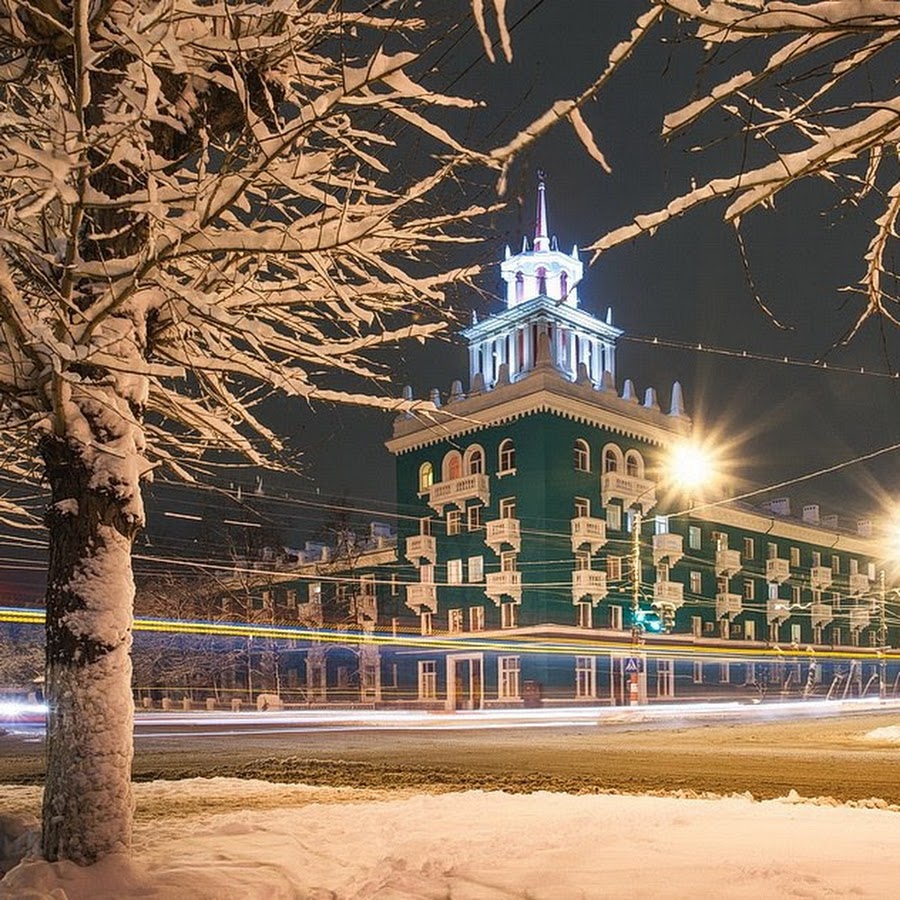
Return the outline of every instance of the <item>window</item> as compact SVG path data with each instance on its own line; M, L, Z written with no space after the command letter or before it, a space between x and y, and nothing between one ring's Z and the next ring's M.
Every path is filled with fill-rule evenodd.
M459 451L453 450L445 455L442 465L442 477L443 481L450 481L462 477L462 458Z
M498 657L498 699L514 699L519 697L520 693L519 683L520 671L520 660L518 656Z
M434 481L434 470L431 462L425 462L419 467L418 482L418 491L421 493L428 491L432 486Z
M749 641L753 641L756 639L755 632L755 621L751 619L747 619L744 623L744 638Z
M618 556L609 556L606 560L607 581L619 581L622 577L622 558Z
M321 582L310 582L308 586L308 602L313 603L321 603Z
M574 500L575 514L575 518L590 517L590 500L586 498L577 497Z
M432 660L422 660L418 662L418 695L419 699L424 700L435 699L437 695L437 683L436 662Z
M832 570L834 574L840 574L841 570L840 561L840 557L837 555L832 555L831 560L831 564Z
M603 473L615 472L619 470L619 454L616 447L608 447L604 450L603 461Z
M461 520L462 514L460 510L456 509L448 511L446 522L447 535L449 536L458 535L461 530Z
M779 639L779 630L777 621L772 621L774 622L769 623L769 641L772 643L777 643Z
M795 604L799 604L802 598L801 587L798 585L791 585L792 603Z
M800 567L800 551L799 547L793 546L790 549L790 563L791 567Z
M501 499L499 503L499 515L500 519L512 519L516 518L516 498L514 497Z
M574 442L574 467L576 471L586 472L590 472L590 452L588 443L584 440L579 438Z
M468 507L466 511L467 523L467 529L470 531L480 530L483 526L482 513L483 507L479 505Z
M702 543L702 532L700 526L689 526L688 533L688 541L689 549L693 549L697 550L701 549Z
M673 697L675 692L674 687L674 662L670 659L659 659L657 662L657 696L662 697Z
M501 628L514 628L518 625L517 605L512 602L506 602L500 604L501 616Z
M665 515L657 515L654 519L654 532L658 535L669 534L669 516Z
M515 300L520 303L524 298L524 275L521 271L517 271L515 278Z
M843 643L842 630L840 627L832 627L832 641L831 641L833 645L840 645Z
M716 551L728 550L728 534L721 532L713 531L711 537Z
M719 669L719 679L720 683L725 684L730 683L730 663L721 663Z
M424 611L420 613L420 633L423 635L431 635L433 632L433 613L430 611Z
M468 578L469 582L474 583L482 582L484 579L484 573L483 556L472 556L468 558Z
M514 551L503 551L500 555L500 561L501 563L500 572L512 572L516 571L517 561L517 553Z
M484 473L484 452L481 447L477 445L473 445L466 450L465 461L465 473L471 475Z
M574 567L576 571L586 571L591 569L591 555L589 551L582 551L580 550L575 552L575 562Z
M802 638L802 634L801 625L798 623L791 623L791 641L795 644L799 644Z
M642 458L638 452L634 450L629 450L625 456L625 471L627 476L640 478L643 477L643 462Z
M470 607L468 611L469 625L469 631L484 631L484 608L480 606Z
M285 599L285 604L287 608L291 609L295 609L297 605L297 591L293 589L286 590Z
M560 293L561 299L566 299L568 294L568 274L563 270L560 274Z
M374 597L376 592L376 582L374 574L366 574L361 576L360 575L359 586L361 596L366 597Z
M462 632L463 628L463 610L459 608L448 609L448 632L452 634Z
M777 544L773 542L769 542L767 545L767 559L773 559L778 558L778 549Z
M743 582L743 595L744 599L749 600L755 599L755 584L753 580L749 578L745 578Z
M583 602L576 605L577 608L576 623L579 628L588 629L592 628L592 604L589 602Z
M745 537L743 541L743 556L745 560L751 560L755 558L755 547L753 539Z
M610 505L606 507L606 524L608 529L617 531L621 529L621 507L614 505Z
M514 471L516 467L516 455L515 446L511 438L507 438L500 443L498 453L499 473L509 473Z
M694 684L703 684L703 663L701 662L694 661L693 666L692 679Z
M858 559L852 558L849 561L849 575L858 575L859 571L859 564Z
M596 658L591 656L576 656L575 661L575 676L576 698L592 698L596 696Z
M691 593L696 594L702 593L702 573L698 571L690 571L690 585L689 589Z
M539 267L537 270L537 290L539 295L547 295L547 273L545 267Z
M447 561L447 583L453 585L461 584L463 580L462 575L462 559L452 559Z
M817 567L821 566L821 552L817 550L812 550L812 566Z
M698 638L702 637L703 631L703 620L701 616L691 616L691 632L694 638Z
M609 628L616 630L624 630L624 618L622 606L614 604L609 605Z
M431 527L432 521L430 517L425 517L419 519L419 531L420 535L427 536L431 535Z
M768 600L776 600L780 599L779 594L779 583L773 582L768 584Z

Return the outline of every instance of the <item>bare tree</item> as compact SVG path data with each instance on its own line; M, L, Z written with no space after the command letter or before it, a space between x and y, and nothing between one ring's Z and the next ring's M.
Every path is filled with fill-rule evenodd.
M47 616L48 763L43 826L44 856L87 864L130 842L133 704L130 689L133 586L130 550L144 519L140 485L161 464L190 477L189 456L225 449L262 465L281 449L278 437L257 416L257 405L272 392L311 400L348 401L402 411L411 404L375 396L370 384L385 376L371 354L404 338L424 339L442 326L426 308L440 303L445 285L468 275L421 261L442 244L464 240L453 229L484 210L462 207L463 191L440 191L485 157L469 152L434 122L440 107L469 107L468 102L434 93L416 79L417 51L435 37L405 2L357 5L320 0L140 0L0 0L0 432L7 457L26 469L36 457L51 493L46 520L50 538ZM340 390L326 376L338 370L366 386Z

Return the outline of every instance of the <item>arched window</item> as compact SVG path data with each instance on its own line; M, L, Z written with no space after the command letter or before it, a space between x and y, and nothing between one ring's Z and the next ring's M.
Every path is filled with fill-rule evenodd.
M514 442L509 438L502 440L499 446L499 472L508 472L516 468L516 454Z
M628 476L642 478L644 471L644 465L643 460L639 452L635 450L629 450L625 456L625 471Z
M619 454L616 447L609 446L604 450L603 461L603 473L614 472L619 471Z
M546 295L547 291L547 273L545 267L539 267L537 270L537 291L539 295Z
M562 271L560 275L560 283L561 297L564 301L567 297L568 291L568 277L566 272Z
M579 438L574 442L574 466L575 470L585 472L590 471L590 451L588 443L584 440Z
M447 453L443 459L442 468L442 480L447 481L454 480L462 477L462 458L459 451L454 450Z
M420 466L418 476L418 491L421 493L429 490L433 484L434 480L434 472L432 462L425 462Z
M515 277L515 300L520 303L524 298L524 276L522 272L518 271Z
M464 462L464 466L466 474L483 474L485 470L484 461L484 451L479 445L473 445L466 450Z

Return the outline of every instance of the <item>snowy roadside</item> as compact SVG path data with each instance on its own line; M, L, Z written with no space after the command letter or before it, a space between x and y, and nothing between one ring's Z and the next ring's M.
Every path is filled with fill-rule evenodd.
M516 897L555 900L617 896L741 898L815 896L896 897L896 860L900 854L900 808L875 800L842 805L827 798L804 802L795 795L759 803L748 796L628 795L511 794L476 791L437 794L385 792L222 779L136 784L138 810L133 857L114 856L88 869L26 858L0 882L3 900L115 900L137 896L159 900L322 898L445 898L483 900ZM36 844L37 787L0 787L0 804L15 813L1 819L3 855L8 865Z

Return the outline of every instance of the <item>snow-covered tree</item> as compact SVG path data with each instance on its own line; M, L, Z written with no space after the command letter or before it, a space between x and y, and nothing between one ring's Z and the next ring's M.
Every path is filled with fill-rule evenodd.
M445 285L467 275L434 265L434 249L462 240L452 230L483 210L462 208L464 166L485 163L435 123L443 112L471 104L430 91L417 74L417 53L436 37L429 23L415 16L419 3L308 0L0 0L0 431L5 461L27 468L35 458L50 489L47 624L48 765L43 818L43 854L87 864L130 842L132 725L130 645L134 588L130 560L133 541L144 520L140 485L160 465L191 476L190 460L220 449L262 465L280 450L279 437L259 418L258 405L274 393L310 400L346 401L402 410L411 404L379 397L370 385L386 375L371 354L404 338L425 338L441 327L428 308L439 305ZM360 381L361 391L327 379L335 371Z
M632 40L639 40L671 13L678 18L682 43L702 43L706 51L698 77L698 96L663 120L663 135L669 138L689 129L714 109L733 116L743 134L739 163L716 177L698 176L690 188L664 205L599 238L591 247L597 254L643 233L651 233L666 222L706 202L722 201L725 219L739 229L742 217L754 209L774 206L777 196L803 178L818 177L838 185L837 201L864 211L870 235L862 277L849 289L862 294L863 304L847 339L871 316L880 315L900 325L897 271L890 259L897 246L900 188L897 148L900 137L900 96L896 81L900 43L900 7L890 0L651 0L650 9L638 20ZM609 61L609 71L619 69L624 59L618 48ZM708 127L700 141L711 141Z

